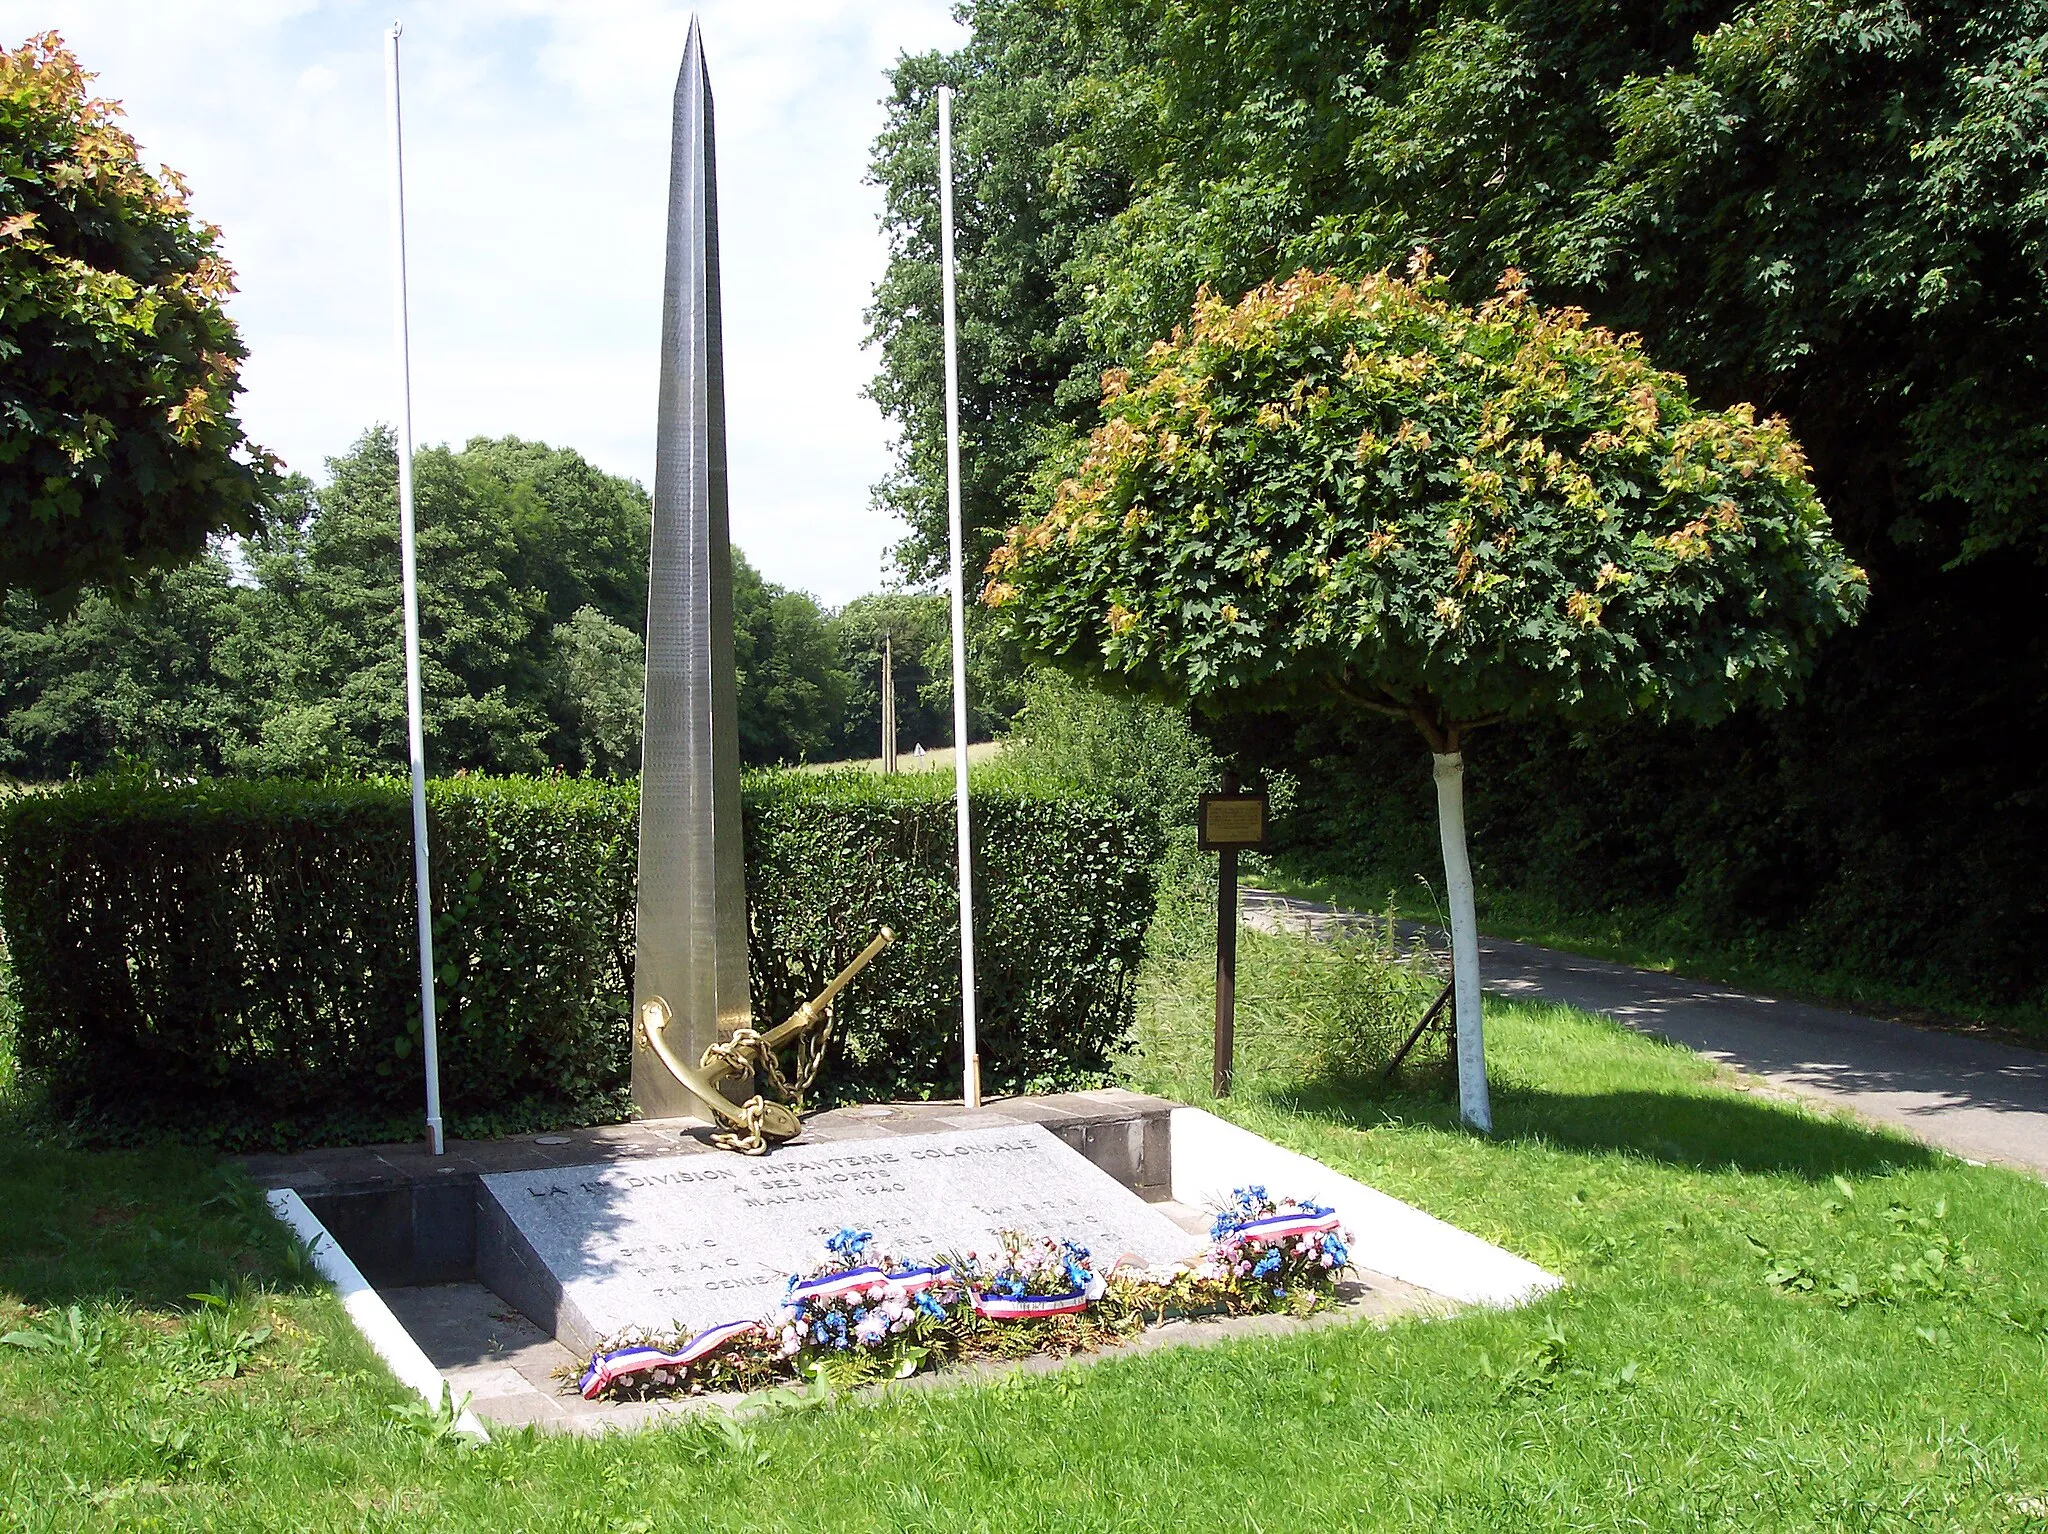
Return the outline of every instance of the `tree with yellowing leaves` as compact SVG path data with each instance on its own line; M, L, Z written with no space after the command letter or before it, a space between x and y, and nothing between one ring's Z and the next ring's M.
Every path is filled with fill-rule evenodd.
M176 173L146 171L115 103L88 96L89 77L54 33L0 54L0 585L63 600L87 584L124 589L154 571L195 559L215 532L252 530L271 479L272 461L249 443L233 410L245 348L223 307L234 273L217 250L219 230L194 219Z

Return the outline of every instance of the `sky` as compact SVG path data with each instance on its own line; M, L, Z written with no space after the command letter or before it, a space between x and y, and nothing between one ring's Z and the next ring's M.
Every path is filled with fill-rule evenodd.
M0 37L7 46L54 28L97 76L94 92L121 101L147 163L171 165L190 181L195 213L219 227L240 288L230 307L250 351L240 411L251 438L314 478L370 424L396 415L384 54L387 24L401 19L415 435L421 445L511 434L575 448L604 469L652 484L670 103L692 5L638 0L381 0L376 5L287 0L0 0ZM901 529L869 501L890 460L891 428L862 393L874 370L863 314L885 263L878 189L864 184L868 149L881 125L884 72L900 54L961 45L948 0L703 0L701 14L716 110L733 540L767 577L836 605L890 581L885 555Z

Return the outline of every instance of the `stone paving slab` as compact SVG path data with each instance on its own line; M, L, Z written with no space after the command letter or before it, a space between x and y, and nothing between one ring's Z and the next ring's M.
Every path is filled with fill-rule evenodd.
M460 1181L484 1175L692 1154L731 1155L711 1145L709 1127L676 1118L576 1129L490 1141L449 1140L443 1157L432 1157L423 1142L257 1154L239 1158L251 1180L266 1188L293 1187L307 1195L339 1193L408 1182ZM1054 1130L1164 1116L1175 1106L1166 1100L1116 1087L1082 1092L990 1100L972 1111L957 1100L841 1107L806 1117L803 1133L789 1148L1012 1123L1041 1123Z

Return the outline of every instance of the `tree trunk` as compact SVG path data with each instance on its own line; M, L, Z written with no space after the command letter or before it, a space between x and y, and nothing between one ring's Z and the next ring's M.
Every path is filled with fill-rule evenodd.
M1456 1042L1461 1118L1478 1132L1491 1133L1492 1124L1485 1066L1475 908L1464 821L1462 753L1433 753L1443 855L1447 882L1455 989Z

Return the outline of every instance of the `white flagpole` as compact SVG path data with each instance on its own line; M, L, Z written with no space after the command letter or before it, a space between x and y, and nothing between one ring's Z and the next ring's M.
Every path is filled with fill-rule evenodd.
M399 370L398 493L401 546L405 669L426 1100L426 1124L431 1151L436 1157L444 1153L439 1071L427 833L413 479L414 448L411 415L402 132L399 73L400 24L394 21L387 32L387 91L392 161L392 206L396 335Z
M948 506L951 555L951 622L952 680L955 744L955 789L963 1003L963 1097L966 1107L981 1106L977 1029L970 831L962 511L961 504L951 138L951 87L938 88L938 167L941 213L943 316L945 358Z

